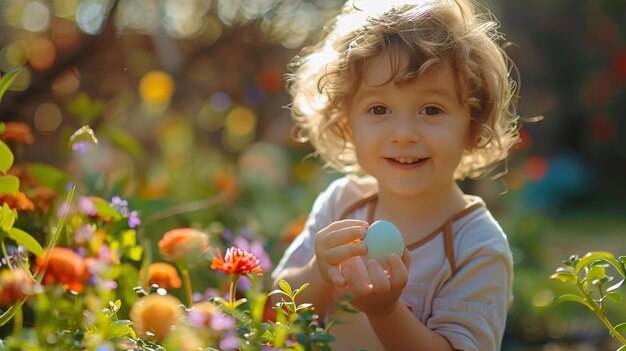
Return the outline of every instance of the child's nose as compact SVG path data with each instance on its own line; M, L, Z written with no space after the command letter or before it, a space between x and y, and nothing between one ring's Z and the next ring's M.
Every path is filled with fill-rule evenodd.
M391 140L396 143L415 143L419 141L420 135L415 118L412 116L397 116L394 120L391 132Z

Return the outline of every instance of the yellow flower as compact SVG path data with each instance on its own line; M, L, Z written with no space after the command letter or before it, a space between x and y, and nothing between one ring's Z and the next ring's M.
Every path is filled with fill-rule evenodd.
M178 318L182 316L180 304L182 303L175 297L168 295L151 294L140 298L132 305L129 316L133 323L133 328L140 336L153 335L156 341L159 342L165 338L176 324Z
M166 232L163 237L158 243L159 251L164 258L170 261L175 261L181 258L193 258L207 251L209 247L209 238L205 233L189 228L178 228Z

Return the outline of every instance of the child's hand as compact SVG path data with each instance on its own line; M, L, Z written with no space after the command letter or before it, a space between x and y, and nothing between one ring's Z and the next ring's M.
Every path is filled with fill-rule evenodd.
M380 263L373 259L369 259L365 264L362 260L354 260L358 264L366 266L364 267L357 267L353 265L346 265L342 270L347 283L347 286L352 295L350 302L354 307L369 315L376 315L380 316L385 315L392 311L408 281L408 269L410 262L410 256L406 248L401 259L397 254L392 254L388 256L389 270L385 272ZM361 273L364 268L367 272L367 276Z
M356 241L364 238L368 226L367 222L356 220L343 220L332 223L317 233L315 239L315 251L318 267L321 275L324 280L336 286L341 287L346 286L346 281L343 275L340 271L339 265L344 261L356 256L364 255L367 251L367 245L362 241Z

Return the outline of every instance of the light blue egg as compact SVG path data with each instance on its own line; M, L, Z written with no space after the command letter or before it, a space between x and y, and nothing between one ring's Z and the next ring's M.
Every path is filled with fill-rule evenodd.
M394 253L401 257L405 247L402 235L397 227L391 222L383 220L378 220L369 226L364 240L367 245L368 249L365 259L373 258L377 260L385 269L388 268L387 256Z

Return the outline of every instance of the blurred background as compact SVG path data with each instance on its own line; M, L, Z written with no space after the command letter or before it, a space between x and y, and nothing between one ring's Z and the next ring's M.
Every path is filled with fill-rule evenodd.
M243 234L261 239L275 264L294 235L298 233L317 193L339 175L322 169L308 145L294 143L283 78L290 58L318 36L325 21L338 13L343 0L0 0L0 73L21 65L22 71L0 105L0 120L27 123L34 138L23 139L15 151L16 163L47 163L81 178L81 192L108 198L118 195L127 199L143 220L142 235L155 241L168 229L187 225L228 234ZM577 305L548 306L552 297L568 288L548 278L568 255L600 250L626 256L626 83L626 3L622 0L556 0L546 1L482 0L502 22L501 30L512 44L508 49L521 74L522 143L516 146L509 162L500 169L503 176L463 182L464 190L483 196L509 236L515 259L515 299L509 317L503 350L616 350L605 328L590 312ZM88 124L100 142L95 156L77 159L67 147L71 133ZM626 305L612 304L609 313L615 324L626 321Z

